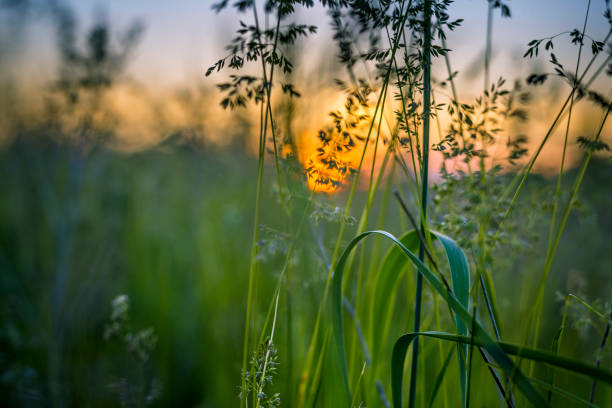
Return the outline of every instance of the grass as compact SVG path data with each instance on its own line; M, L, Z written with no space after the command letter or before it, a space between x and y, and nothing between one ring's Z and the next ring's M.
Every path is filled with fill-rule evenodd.
M61 146L24 143L3 151L2 170L16 175L2 184L2 257L4 305L3 347L19 358L3 369L20 380L21 386L6 384L3 392L18 403L35 391L46 396L47 360L36 357L50 352L51 321L49 289L57 284L56 259L63 217L57 213L75 208L79 215L68 234L73 245L68 254L69 280L62 300L70 307L60 323L62 364L57 382L67 404L107 406L116 400L105 384L125 374L122 353L100 336L111 312L110 301L121 292L131 297L133 325L140 328L153 327L159 339L148 369L159 377L163 387L159 405L208 403L215 405L237 404L243 326L241 320L246 303L248 258L243 251L248 245L254 188L247 169L258 164L249 159L236 162L236 153L211 155L179 147L130 155L100 150L88 157L83 171L84 189L76 197L66 194L66 167L75 152ZM394 341L410 329L414 281L413 272L405 266L399 270L395 292L378 283L379 275L368 275L368 295L363 294L365 313L356 311L375 364L361 375L362 365L351 388L357 401L372 395L372 405L382 405L377 379L391 401L389 362ZM307 225L300 233L299 263L292 265L291 291L293 296L293 333L288 333L282 317L288 310L282 294L279 299L275 344L280 361L272 389L281 393L281 404L286 404L287 389L295 391L324 284L326 270L317 251L317 238ZM565 291L569 268L593 271L593 279L605 283L606 257L572 257L573 239L583 241L595 253L602 253L609 220L605 214L598 224L581 223L570 215L566 232L570 238L560 240L560 258L547 286L552 291ZM570 314L558 354L594 364L593 354L601 338L596 330L574 325L580 315ZM510 306L521 283L510 274L494 274L500 297L500 313L509 342L520 342L521 322L530 312ZM278 274L287 256L277 252L263 260L265 266L258 290L259 310L266 311L277 290ZM433 341L422 341L424 363L419 369L424 382L421 404L428 402L444 361L438 362L438 345ZM593 202L602 215L608 199L600 190L610 166L597 160L591 172L585 172L584 201ZM475 357L471 383L491 384L472 395L473 401L484 404L497 402L495 387L480 358ZM323 383L318 397L320 405L330 404L342 383L333 378L340 373L332 362L321 364ZM588 400L591 382L564 371L557 371L554 386ZM459 402L457 362L447 366L435 403L441 405L446 391L450 407ZM551 299L544 311L542 338L552 339L560 326L562 306ZM395 234L401 234L398 205L388 200L387 221ZM427 288L424 294L424 327L428 330L433 327L434 304ZM537 254L528 255L517 265L525 276L538 272ZM610 397L608 385L598 384L595 403L601 406ZM323 231L325 242L332 245L339 225L330 222ZM584 287L589 299L606 296L601 284ZM272 203L263 207L262 219L273 225L276 209ZM546 179L529 179L534 191L549 183ZM442 308L442 329L455 327ZM371 209L375 215L383 210L382 200L375 200ZM365 245L365 260L372 256L376 242ZM40 380L28 380L26 366L37 372ZM287 354L287 336L292 336L294 354ZM357 192L356 205L365 205L365 193ZM604 321L592 320L599 331L605 327ZM295 366L293 376L286 376L288 365ZM546 372L538 370L540 380L548 378ZM266 174L273 175L274 168L266 168ZM347 327L347 339L355 332ZM20 337L7 337L16 330ZM44 193L47 199L32 199ZM264 315L257 320L263 327ZM543 240L537 248L545 249Z
M284 1L267 9L259 2L236 2L235 7L247 13L226 56L207 71L207 75L228 67L237 75L221 86L224 107L257 106L258 149L256 159L239 149L213 150L175 140L138 153L120 153L90 139L75 144L50 134L60 120L52 115L37 123L16 125L14 138L0 150L0 172L12 175L0 181L1 353L1 389L10 406L165 406L320 407L461 406L606 406L612 399L609 345L610 308L607 243L612 229L609 210L610 164L602 137L610 109L604 91L589 88L611 59L606 50L595 52L584 69L582 42L572 74L551 54L552 66L569 85L569 95L544 135L533 153L514 142L505 170L489 165L491 149L506 142L501 128L522 115L515 103L522 89L508 89L503 79L490 84L494 9L509 14L503 2L488 2L484 93L474 101L460 101L444 39L462 23L445 14L450 2L404 0L370 9L361 4L335 10L335 41L351 82L341 82L347 99L344 109L332 113L318 136L321 148L309 164L297 162L299 145L277 127L285 113L275 107L298 95L292 84L292 55L298 39L315 33L314 27L290 23L299 2ZM566 170L566 153L577 103L590 103L602 112L596 133L576 140L583 148L582 164L575 170ZM561 170L553 180L532 173L540 154L567 114ZM467 170L462 173L441 169L435 186L429 179L430 148ZM431 65L445 63L453 95L446 97L431 75ZM442 102L452 127L434 143L430 123L441 116ZM78 132L89 135L102 131L91 124L95 112L85 110ZM76 92L97 95L105 90L84 81L75 81ZM105 328L129 324L130 328L114 330L119 343L103 339ZM380 149L383 157L378 173L365 156ZM360 59L370 80L361 80L354 63ZM569 35L580 40L588 28L589 1L582 31ZM584 220L590 205L599 222ZM259 72L252 75L241 70L250 62ZM358 49L371 39L370 50L362 56ZM329 195L307 189L308 181L319 190L338 193ZM534 54L545 39L528 45ZM129 304L130 318L116 310ZM356 152L354 164L344 158Z

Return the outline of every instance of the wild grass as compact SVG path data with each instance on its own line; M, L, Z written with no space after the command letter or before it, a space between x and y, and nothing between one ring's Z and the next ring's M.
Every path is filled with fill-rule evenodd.
M408 340L396 344L393 359L393 398L395 406L401 406L404 357L409 344L412 350L408 404L415 407L417 394L423 275L435 289L436 319L439 328L438 295L457 322L457 330L465 335L469 326L469 349L458 345L457 353L462 406L469 406L475 344L485 364L491 364L489 371L505 404L512 406L525 400L536 406L547 406L550 402L534 386L520 368L524 355L519 351L518 366L499 345L502 341L497 302L491 274L497 263L490 250L508 241L499 236L543 147L569 105L565 138L555 197L559 196L575 94L588 70L606 42L593 41L593 58L579 80L578 73L590 6L589 1L582 31L571 32L575 43L579 45L575 74L569 75L551 52L551 61L560 76L569 79L572 91L538 148L508 188L498 193L506 207L502 217L493 223L491 211L477 216L475 256L476 284L470 288L467 258L451 238L453 257L449 253L450 271L455 283L456 256L463 256L461 293L455 293L437 266L427 213L429 181L430 119L438 113L431 111L432 92L431 57L444 56L453 92L449 113L457 116L458 126L436 146L449 159L464 160L469 173L469 181L476 189L480 208L485 210L487 201L487 177L500 177L487 169L488 147L498 143L501 119L527 115L512 107L512 94L503 88L504 80L490 86L490 69L493 11L498 7L506 18L510 16L510 8L502 2L488 1L486 49L484 64L484 95L472 105L459 102L448 57L448 50L432 43L432 30L441 38L461 24L461 20L450 21L446 11L451 1L435 2L426 0L422 2L403 1L377 4L340 2L324 2L332 11L341 60L346 66L353 82L357 81L354 68L355 60L376 61L381 81L376 103L358 163L353 170L354 176L334 249L328 262L329 272L319 305L304 367L298 387L297 406L316 406L320 390L324 385L325 360L339 361L345 390L345 398L334 395L333 400L345 405L356 401L351 392L351 384L358 384L360 390L367 382L373 362L358 314L368 309L359 301L368 291L369 281L382 271L364 271L364 251L361 252L354 281L349 275L343 280L342 270L346 262L352 271L355 257L351 252L356 243L371 233L365 232L372 198L377 186L371 173L366 206L359 224L356 237L341 256L337 258L365 156L377 118L379 123L373 149L377 151L387 92L394 84L402 109L396 112L398 126L387 141L388 148L403 165L405 177L416 187L414 198L419 209L419 224L418 257L386 231L377 232L393 240L416 266L413 333L400 338ZM543 293L554 254L593 149L590 149L575 184L559 228L553 238L559 202L555 201L544 270L538 289L534 308L523 336L534 339L532 344L524 340L520 348L533 358L541 352L535 348L538 344ZM360 32L385 32L389 42L389 47L382 46L370 35L371 51L355 58L353 47L357 48L360 36L342 24L342 18L362 24ZM378 388L362 392L367 405L389 404L379 378L374 377L368 382ZM357 331L351 335L347 366L342 317L343 304L349 312ZM333 335L328 330L322 311L328 307L328 290L333 279ZM279 62L269 58L263 47L247 47L247 59L269 61L271 69ZM481 292L495 338L490 336L477 317ZM405 165L396 141L403 130L407 135L399 145L408 146L412 161L412 170ZM513 148L509 159L510 165L529 152L521 146L524 138L510 144ZM278 4L278 22L287 10L291 12L301 2L287 2ZM323 163L330 170L339 167L335 157L328 157ZM437 278L424 263L426 251L437 272ZM348 288L353 280L353 303L341 293ZM248 5L257 10L256 2L238 2L236 6L240 11ZM334 336L337 356L331 355L327 344ZM533 40L526 55L533 55L541 41ZM608 112L609 104L604 97L593 98ZM404 51L402 66L395 59L399 47ZM343 134L351 148L354 144L350 132ZM273 139L275 164L278 171L278 150ZM416 53L406 40L405 29L410 31L410 45L416 44ZM408 113L404 92L407 88L411 107ZM279 22L269 36L278 39ZM478 158L478 170L472 170L471 158ZM507 101L506 109L500 109L498 100ZM397 290L395 284L388 287L386 295ZM268 85L263 62L263 87ZM333 113L339 130L341 116ZM454 176L446 171L445 178L454 182ZM397 82L391 83L392 71L397 75ZM600 124L602 130L607 118L607 112ZM402 206L415 224L408 207ZM273 12L275 7L270 3L266 11ZM271 95L268 91L265 104L269 105ZM330 183L332 179L316 179L323 183ZM516 400L513 391L515 387L520 393ZM528 375L534 377L533 362ZM594 376L606 377L605 370ZM255 33L259 32L256 15ZM598 143L600 130L593 141ZM360 345L362 362L358 357ZM510 193L513 199L505 201ZM437 21L432 25L434 13ZM267 126L267 114L263 126Z
M257 158L242 151L202 150L176 140L147 151L127 154L108 149L99 135L112 138L114 129L101 129L93 122L101 94L119 77L104 57L96 64L84 56L104 55L106 28L91 31L89 46L96 53L78 52L84 65L56 90L55 110L42 123L16 126L16 134L0 153L0 172L11 175L0 182L1 351L2 391L9 406L138 406L345 407L607 406L612 400L609 342L611 312L609 303L610 165L603 136L610 109L606 91L591 87L598 77L610 76L609 34L601 40L587 37L591 0L586 1L582 28L568 33L578 55L568 71L553 53L556 35L529 43L525 56L548 55L553 72L538 72L509 86L502 79L491 81L491 59L494 49L494 18L511 16L508 3L489 0L483 66L484 90L474 101L462 100L445 37L461 27L461 18L448 15L451 0L357 2L324 0L317 5L329 10L341 71L336 83L345 96L345 106L322 119L316 154L300 162L299 146L280 107L301 96L293 83L298 40L317 34L317 27L297 21L315 2L241 0L214 4L219 13L232 6L241 17L227 54L206 71L207 76L227 69L230 75L219 84L222 107L237 109L250 104L257 108ZM513 136L504 130L516 121L528 121L529 98L543 82L556 80L569 86L567 97L545 133ZM532 174L538 158L565 119L563 149L556 179ZM590 104L601 115L595 134L576 137L573 126L578 104ZM578 142L584 152L578 169L567 169L567 145ZM445 64L448 76L443 82L432 76L432 64ZM77 128L61 128L61 117L79 114ZM508 157L500 164L493 161L493 149L505 146ZM440 169L430 168L430 153L446 159ZM534 151L526 148L527 137L541 139ZM588 222L589 205L601 220ZM448 129L440 125L442 115L448 116ZM62 129L60 140L48 130ZM109 82L89 81L99 74ZM609 8L604 18L612 24Z

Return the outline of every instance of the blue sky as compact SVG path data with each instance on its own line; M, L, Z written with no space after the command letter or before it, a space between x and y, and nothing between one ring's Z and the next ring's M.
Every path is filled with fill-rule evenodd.
M130 68L131 72L146 82L169 84L201 77L202 70L223 53L223 44L228 41L237 25L236 15L230 9L216 15L211 9L212 0L182 0L178 1L160 0L78 0L71 1L85 27L97 10L104 9L117 27L125 27L132 19L142 18L148 27ZM529 40L554 34L582 26L588 0L515 0L508 1L514 17L502 20L497 12L494 22L494 60L492 68L492 78L500 75L511 77L517 74L517 68L521 63L520 58ZM452 50L453 67L463 73L483 52L486 26L487 4L485 0L457 0L451 9L452 17L464 18L465 22L455 33L451 33L448 44ZM317 24L322 31L309 43L317 48L328 44L328 21L324 12L320 9L303 10L298 17L300 21ZM593 0L591 6L588 33L597 38L604 37L608 25L603 18L604 0ZM560 56L573 59L576 51L570 47L560 45L568 43L567 38L557 42ZM242 17L248 19L249 15Z

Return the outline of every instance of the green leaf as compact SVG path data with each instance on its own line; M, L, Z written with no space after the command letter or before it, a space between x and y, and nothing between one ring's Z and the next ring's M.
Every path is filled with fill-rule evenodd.
M459 247L454 240L442 234L432 232L441 242L445 250L448 259L452 282L452 286L453 292L461 304L467 309L469 304L469 299L470 279L468 263L464 253ZM465 404L466 400L467 378L467 370L464 359L460 356L468 356L468 345L457 345L457 354L459 367L460 387L463 403ZM462 335L468 335L468 327L455 315L456 324L458 333Z
M565 398L578 402L585 405L589 407L597 408L597 405L594 404L576 395L557 387L546 382L532 377L530 377L530 380L544 388L549 389L549 390L558 394Z
M332 284L332 311L333 327L335 335L336 350L341 359L345 388L350 400L350 391L347 372L342 327L342 309L341 305L342 293L342 276L344 267L348 257L354 247L363 239L370 235L379 235L391 240L400 248L404 255L408 257L435 291L439 293L459 319L467 326L472 323L472 315L464 305L458 299L453 292L444 287L442 283L416 255L407 248L393 235L385 231L378 230L365 232L357 236L350 242L338 261L334 274ZM482 344L492 358L515 384L531 403L540 407L548 407L547 402L533 386L527 378L478 322L474 322L474 340ZM403 373L403 358L401 365L396 357L400 355L404 357L409 343L405 344L401 337L395 345L392 362L392 387L394 403L397 407L401 406L401 389Z
M559 356L548 351L529 348L510 343L502 342L494 342L496 346L506 354L517 356L521 358L547 364L555 367L564 369L575 374L580 374L606 383L612 385L612 372L604 369L575 360ZM491 345L487 342L481 339L441 332L422 332L420 333L409 333L402 336L397 340L393 353L393 365L392 370L397 371L400 376L399 370L403 370L403 361L408 345L418 336L434 338L442 340L455 342L459 344L469 344L472 340L475 346L484 347L488 351ZM529 381L534 381L534 379L525 377ZM549 389L551 386L543 382ZM394 402L395 400L395 388L394 390Z
M375 289L370 310L370 330L369 337L371 344L371 352L374 359L378 358L382 344L386 336L388 326L393 313L394 290L401 275L401 271L408 265L404 255L399 247L394 246L387 253L382 262L375 279ZM470 278L468 264L464 254L455 241L441 233L431 231L432 237L439 240L442 244L448 259L452 282L453 291L461 303L467 308L469 301ZM399 240L404 246L414 252L418 249L419 241L417 232L412 230L402 236ZM467 371L458 346L458 358L460 381L460 387L463 401L465 401L467 378ZM459 334L466 335L469 329L456 317L456 323ZM467 346L463 346L463 356L467 355Z

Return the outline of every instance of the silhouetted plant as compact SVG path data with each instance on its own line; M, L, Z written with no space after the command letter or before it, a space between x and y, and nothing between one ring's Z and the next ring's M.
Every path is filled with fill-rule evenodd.
M98 15L98 20L85 34L85 46L80 48L78 27L73 10L66 6L58 5L54 9L55 22L57 26L57 45L60 52L59 77L50 87L50 96L47 100L47 108L51 121L59 121L61 125L69 127L64 130L65 134L78 134L83 144L95 143L113 130L113 118L95 119L99 115L103 96L111 87L121 80L128 60L141 37L144 29L143 22L134 21L125 32L119 33L114 32L106 18Z

